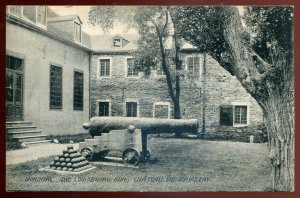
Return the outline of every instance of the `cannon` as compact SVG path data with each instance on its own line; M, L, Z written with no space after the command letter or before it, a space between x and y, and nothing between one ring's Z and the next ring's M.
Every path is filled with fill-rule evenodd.
M121 151L123 163L133 165L137 165L142 160L150 159L150 150L147 145L147 134L170 133L192 133L197 134L199 126L197 119L165 119L149 118L127 117L92 117L89 123L84 123L83 128L89 131L93 138L79 144L79 149L81 153L86 159L91 160L96 156L103 158L107 155L109 151L114 150Z

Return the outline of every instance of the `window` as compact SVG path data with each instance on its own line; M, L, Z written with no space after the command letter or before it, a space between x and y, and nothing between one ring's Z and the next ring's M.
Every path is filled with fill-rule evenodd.
M23 6L23 16L30 20L31 21L35 23L36 23L36 6Z
M235 106L234 123L237 124L247 124L247 106Z
M76 42L81 42L81 25L78 23L74 22L74 30L75 36L74 37Z
M122 45L121 40L120 38L117 38L113 39L113 47L121 47L122 46L121 43Z
M188 57L187 60L187 69L190 75L195 76L199 76L200 74L200 58L198 57Z
M46 6L37 6L37 23L41 24L42 25L46 25Z
M9 6L9 12L14 15L17 16L19 16L20 17L22 13L22 6Z
M74 83L73 102L73 106L74 110L83 110L83 92L84 86L83 88L84 80L83 73L76 71L74 73Z
M247 125L248 123L248 109L247 105L224 105L220 107L220 125L233 126L243 125Z
M46 25L46 6L9 6L8 10L9 12L10 13L16 16L21 17L29 21L35 23L33 24L38 24L44 26Z
M62 68L57 66L51 65L50 68L50 109L62 109Z
M126 116L129 117L137 117L137 102L126 102Z
M23 60L15 57L10 56L6 56L6 68L9 69L13 70L22 71L23 69Z
M132 58L127 58L127 77L137 77L138 75L138 70L137 72L134 68L134 59Z
M99 102L99 116L109 116L109 102Z
M100 77L110 77L110 59L100 59Z

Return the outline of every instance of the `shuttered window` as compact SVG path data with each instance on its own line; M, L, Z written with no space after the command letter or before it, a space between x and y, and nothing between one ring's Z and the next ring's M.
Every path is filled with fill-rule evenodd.
M74 74L74 91L73 102L74 110L83 110L83 93L84 85L83 87L84 81L83 73L81 72L75 71Z
M220 125L233 126L233 106L229 105L225 105L220 107Z
M248 122L247 113L248 109L246 105L235 105L237 106L229 105L224 105L220 107L220 125L232 126L235 125L244 125L248 124Z
M62 68L57 66L51 65L50 68L50 109L62 109Z

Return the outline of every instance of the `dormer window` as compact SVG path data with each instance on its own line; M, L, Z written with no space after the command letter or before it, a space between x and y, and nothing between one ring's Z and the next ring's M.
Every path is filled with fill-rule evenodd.
M25 20L35 24L39 26L46 27L46 6L8 6L7 11L9 13L18 17L20 17Z
M121 39L119 38L114 38L113 41L113 47L121 47L122 45Z
M74 22L74 35L75 33L74 37L75 41L80 43L81 41L81 24L80 24L76 22Z

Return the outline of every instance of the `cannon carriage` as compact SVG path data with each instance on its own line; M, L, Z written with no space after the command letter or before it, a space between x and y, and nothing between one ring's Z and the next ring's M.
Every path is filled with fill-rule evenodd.
M198 133L198 121L195 119L159 119L153 118L119 117L92 117L89 123L84 123L83 127L92 135L93 139L87 139L83 142L79 143L79 150L84 157L89 160L96 159L94 158L100 159L104 158L111 151L118 151L122 152L122 157L123 163L131 165L137 165L142 160L146 160L150 159L150 150L147 145L147 134L170 133Z

